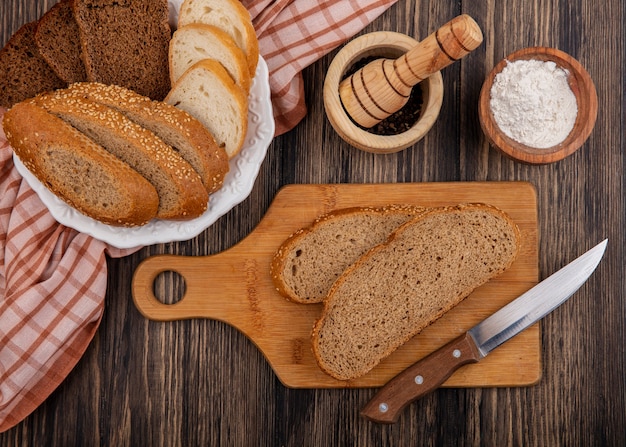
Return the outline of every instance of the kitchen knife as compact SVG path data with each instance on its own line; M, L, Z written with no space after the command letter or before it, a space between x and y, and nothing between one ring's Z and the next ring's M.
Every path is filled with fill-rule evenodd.
M463 334L436 351L411 366L387 383L368 403L361 411L361 415L375 422L386 423L394 423L403 409L410 403L436 389L460 367L466 364L477 362L497 347L541 319L564 302L578 290L595 270L604 253L609 240L605 240L520 296Z

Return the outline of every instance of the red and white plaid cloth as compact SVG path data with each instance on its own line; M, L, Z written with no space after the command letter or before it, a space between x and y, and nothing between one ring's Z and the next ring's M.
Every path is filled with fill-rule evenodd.
M129 255L134 250L120 250L57 223L35 193L19 175L13 165L11 149L0 129L0 432L6 431L24 419L54 391L80 359L93 337L102 317L107 283L106 256L119 257ZM350 38L398 0L242 0L250 12L259 38L260 53L268 64L277 135L292 129L305 115L304 88L301 73L303 69ZM5 111L0 109L0 120Z
M308 66L352 37L398 0L324 0L320 1L302 0L242 0L243 5L250 11L259 40L260 52L268 65L270 75L269 79L277 136L293 128L306 115L306 107L304 101L304 86L301 71Z

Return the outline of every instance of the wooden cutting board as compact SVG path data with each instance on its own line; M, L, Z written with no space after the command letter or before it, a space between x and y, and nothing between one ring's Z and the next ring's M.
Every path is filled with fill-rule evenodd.
M252 340L263 353L282 383L289 388L379 387L413 363L462 333L536 284L538 280L538 236L536 194L533 185L523 182L463 182L457 183L291 185L281 189L262 220L252 233L235 246L218 254L201 257L162 255L148 258L139 265L134 275L132 288L134 301L140 312L149 319L161 321L195 318L208 318L223 321L235 327ZM318 367L310 349L310 331L321 310L321 304L298 304L287 301L276 292L269 274L270 262L276 250L285 239L299 228L309 225L319 215L340 208L355 206L381 206L391 204L412 204L426 206L452 205L469 202L482 202L497 206L508 213L517 224L522 232L523 243L520 255L509 270L473 292L467 299L395 352L365 376L348 382L339 381L325 374ZM540 331L538 323L507 342L478 363L463 367L445 382L446 387L524 386L536 383L541 377ZM185 279L186 294L175 304L164 304L155 297L153 291L154 279L164 271L175 271Z

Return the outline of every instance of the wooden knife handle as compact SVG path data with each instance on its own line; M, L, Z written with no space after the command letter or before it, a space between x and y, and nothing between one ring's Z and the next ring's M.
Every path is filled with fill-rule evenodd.
M435 390L460 367L466 364L478 362L481 356L472 337L466 332L431 354L411 366L387 383L367 404L361 411L361 415L374 422L391 424L396 422L402 410L412 402Z

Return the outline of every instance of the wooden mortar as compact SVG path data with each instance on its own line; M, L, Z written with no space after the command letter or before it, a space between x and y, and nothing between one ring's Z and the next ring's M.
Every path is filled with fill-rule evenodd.
M431 75L419 84L422 95L422 103L419 117L409 130L393 135L379 135L358 126L350 117L342 105L339 95L339 84L350 70L364 59L375 58L397 58L418 45L418 41L405 34L387 31L379 31L362 35L350 41L335 56L328 69L324 83L323 91L325 112L330 123L341 138L352 146L364 151L379 154L392 154L412 146L426 135L436 121L442 105L444 92L442 75L439 71Z
M344 107L352 119L364 128L370 128L400 109L407 103L412 87L434 73L460 59L479 46L483 39L481 29L470 16L463 14L451 20L418 44L412 49L397 59L379 59L372 62L341 82L339 86L339 96Z
M596 89L592 78L579 61L568 54L555 48L543 47L531 47L517 50L503 59L494 67L485 80L481 89L478 111L480 124L485 136L490 144L502 153L512 159L526 164L539 165L557 162L571 155L579 149L589 137L594 127L598 112L598 99ZM538 60L546 62L550 61L568 72L568 84L576 97L578 112L574 127L564 141L549 148L536 148L525 145L511 138L501 131L496 122L490 104L492 87L496 76L504 69L507 64L520 60Z

